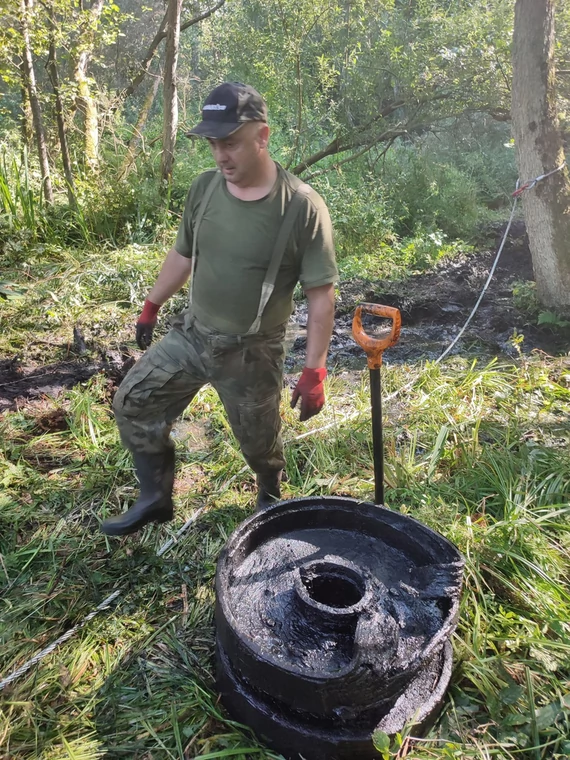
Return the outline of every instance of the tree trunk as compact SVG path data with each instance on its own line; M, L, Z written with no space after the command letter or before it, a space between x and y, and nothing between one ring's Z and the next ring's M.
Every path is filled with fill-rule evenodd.
M183 0L169 0L167 12L168 13L165 64L165 71L163 88L164 106L163 148L161 164L161 180L168 185L171 181L178 122L178 106L176 76L180 34L180 20Z
M64 116L63 105L60 92L59 80L56 57L55 41L53 37L53 31L55 24L52 18L52 33L50 39L47 68L55 98L55 105L56 117L62 160L67 187L68 199L70 206L75 206L76 202L73 176L70 157L68 147Z
M21 26L23 42L23 68L24 80L29 99L37 145L45 200L51 206L54 201L52 188L45 133L42 116L41 106L38 96L36 80L31 48L28 21L28 12L31 5L31 0L20 0Z
M33 114L31 109L25 72L23 58L19 65L21 80L21 129L23 149L29 151L32 147L34 136Z
M99 138L98 115L97 104L91 93L89 82L86 73L87 64L89 60L89 54L86 50L80 54L75 71L75 77L77 85L77 106L83 115L84 123L84 153L87 166L94 171L98 168L99 156Z
M145 98L130 140L127 149L125 157L119 173L119 179L123 179L127 177L135 160L137 147L141 140L142 134L162 79L157 75Z
M84 143L85 159L89 168L96 170L98 166L99 156L99 132L97 103L91 92L87 71L93 47L93 32L99 21L105 0L94 0L89 12L88 25L82 31L82 46L77 59L75 70L75 78L77 85L77 105L84 117Z
M138 66L139 70L128 86L118 93L117 95L115 108L134 92L145 78L150 68L152 61L160 43L166 36L165 30L168 18L168 10L162 20L158 31L152 41L141 62Z
M554 0L517 0L515 7L515 21L513 41L512 123L517 152L519 175L522 184L562 165L564 161L563 143L556 112L554 55ZM570 183L567 168L541 181L533 188L523 193L522 199L539 299L545 306L564 311L570 309Z
M116 102L113 107L115 109L129 96L135 91L148 73L152 60L160 43L167 36L166 27L168 19L168 8L162 20L158 31L152 41L139 66L139 71L128 86L117 94ZM224 5L227 0L218 0L214 6L181 24L180 31L181 32L207 18Z

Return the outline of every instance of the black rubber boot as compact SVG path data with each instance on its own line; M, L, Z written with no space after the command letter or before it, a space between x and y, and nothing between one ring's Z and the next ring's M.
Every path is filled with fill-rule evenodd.
M123 514L106 519L101 526L101 531L108 535L119 536L134 533L150 522L165 522L173 519L173 510L172 493L174 481L175 454L173 447L162 454L147 454L139 453L133 454L136 473L140 484L140 494L136 503Z
M256 506L256 510L261 510L281 500L281 492L280 487L282 476L282 470L261 474L257 473L257 482L258 490Z

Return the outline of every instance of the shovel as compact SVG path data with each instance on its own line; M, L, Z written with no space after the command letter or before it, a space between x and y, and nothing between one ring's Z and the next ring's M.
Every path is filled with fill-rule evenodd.
M354 339L357 343L366 352L370 378L374 468L375 486L375 504L382 505L384 501L383 445L381 383L380 371L383 351L397 343L400 335L401 325L401 317L400 312L397 308L376 304L364 303L357 307L353 318L352 331ZM365 331L362 324L362 317L366 314L391 319L391 329L387 335L379 338L374 337Z

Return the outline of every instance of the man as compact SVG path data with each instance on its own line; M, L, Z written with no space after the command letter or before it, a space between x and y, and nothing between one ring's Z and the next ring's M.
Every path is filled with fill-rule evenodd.
M123 443L132 451L141 494L129 511L103 521L102 531L112 536L133 533L151 521L164 522L173 518L174 446L170 438L171 426L203 385L210 382L219 394L245 459L256 474L258 488L257 507L262 508L280 498L280 483L284 462L280 426L279 402L283 385L284 334L293 306L293 290L300 281L308 300L306 365L292 395L292 406L301 400L301 421L318 413L324 404L325 362L333 326L336 271L330 216L320 195L274 162L268 152L269 129L265 102L253 88L239 83L225 83L214 89L204 104L201 121L189 134L207 137L218 169L201 174L192 184L174 247L170 250L137 322L137 344L148 349L160 306L191 278L188 308L171 320L171 330L161 341L150 348L126 376L115 397L114 410Z

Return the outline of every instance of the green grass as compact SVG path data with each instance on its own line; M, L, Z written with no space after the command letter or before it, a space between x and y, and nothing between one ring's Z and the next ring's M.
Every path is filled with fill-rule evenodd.
M110 411L108 385L99 375L53 399L36 400L0 417L0 672L6 676L83 619L116 589L121 595L44 660L0 693L0 757L6 760L221 758L279 758L228 717L218 700L213 677L213 584L218 553L231 532L253 509L254 487L214 391L203 389L176 429L178 460L175 522L120 541L108 539L97 530L100 520L131 502L136 491L131 463L120 444ZM459 625L454 639L455 669L444 712L434 730L421 741L397 736L387 752L393 758L562 758L570 755L570 422L570 360L537 355L508 364L481 364L457 357L442 365L384 366L383 386L386 397L416 377L413 387L385 404L386 500L389 507L414 516L454 540L467 559ZM0 353L32 362L56 361L67 355L73 324L80 323L92 342L107 346L132 345L132 323L162 254L157 248L137 246L121 251L73 252L62 250L14 257L8 279L24 290L22 298L0 301ZM330 493L371 500L374 493L367 372L346 371L328 378L328 404L320 416L302 425L283 397L284 431L288 441L285 497ZM201 507L198 518L179 541L159 558L156 551ZM332 423L327 430L299 440L301 433ZM184 297L179 295L170 308L177 309Z

